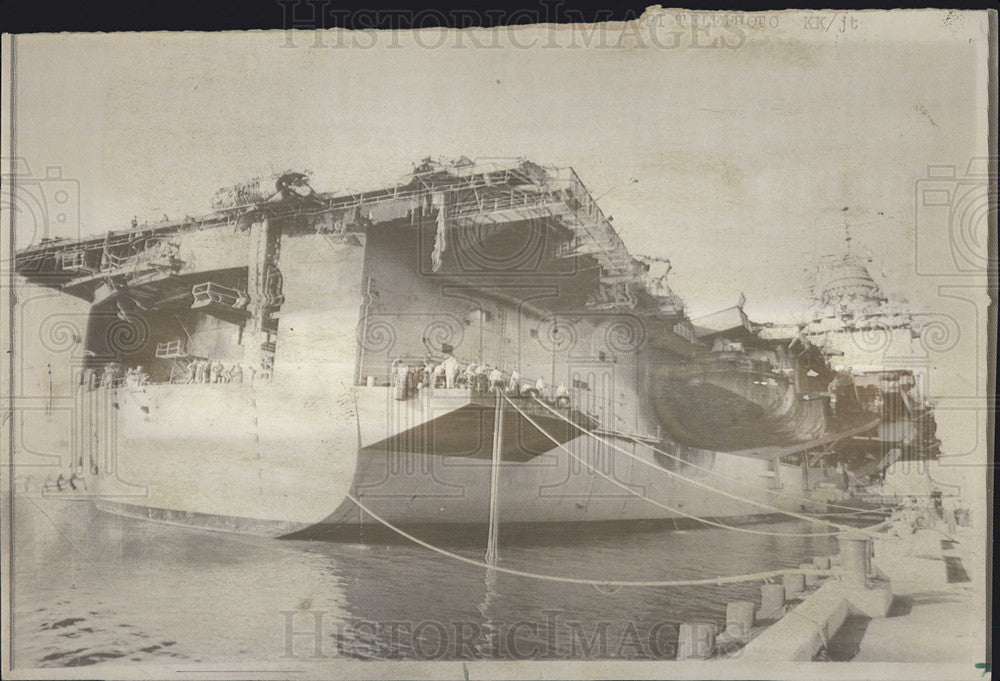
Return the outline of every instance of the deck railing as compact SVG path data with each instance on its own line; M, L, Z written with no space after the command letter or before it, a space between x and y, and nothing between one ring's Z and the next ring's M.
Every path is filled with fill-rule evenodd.
M194 300L192 307L200 307L213 303L217 303L229 307L239 308L245 306L249 301L248 295L241 291L212 282L203 282L192 286L192 293Z
M185 343L180 339L176 339L170 341L158 343L156 348L155 357L163 359L170 359L184 356L185 350Z

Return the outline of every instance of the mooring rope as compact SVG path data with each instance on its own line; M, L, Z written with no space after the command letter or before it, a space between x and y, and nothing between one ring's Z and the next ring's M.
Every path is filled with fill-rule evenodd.
M489 526L485 559L488 564L494 565L498 558L499 514L499 480L502 445L503 423L503 411L501 398L498 392L496 403L494 426L493 446L491 464L489 508Z
M861 515L884 514L888 511L880 509L857 509L853 511L836 513L824 514L824 515L829 516L842 517L844 516Z
M845 525L828 520L791 511L720 489L685 476L681 475L652 463L605 440L569 419L547 405L539 399L535 398L536 402L558 417L599 442L655 470L660 471L688 483L715 493L723 495L742 502L748 504L771 510L775 512L819 524L823 524L840 529L844 533L860 533L873 538L886 539L886 535L873 532L865 528L858 528ZM873 527L878 527L887 523L881 523Z
M674 454L667 452L642 441L634 436L629 435L613 429L610 433L623 439L627 439L647 448L652 451L677 461L685 465L722 478L728 480L740 483L744 481L714 470L686 461ZM764 489L763 492L792 500L807 503L812 502L808 498L787 494L776 490ZM859 510L855 507L847 506L830 502L824 502L828 507L841 509L857 513L868 513L873 511L868 509ZM545 402L540 402L544 407L551 409ZM879 508L891 508L880 503ZM807 455L804 451L803 456Z
M610 431L613 435L630 440L664 456L668 457L688 466L719 477L736 482L743 482L738 479L715 470L686 461L674 454L667 452L620 431ZM763 489L765 493L795 501L810 503L809 499L797 495L793 495L770 489ZM829 502L824 502L829 508L837 508L852 512L863 513L871 512L872 510L842 505ZM880 503L879 508L891 508ZM808 455L804 451L803 456Z
M687 513L642 495L591 465L586 461L576 455L542 428L538 423L524 412L508 398L504 397L518 413L569 456L596 474L632 495L653 505L671 512L708 525L724 529L752 534L775 536L798 537L811 537L834 536L842 534L841 532L789 533L760 530L751 528L737 527Z
M458 561L481 568L511 575L545 581L601 587L667 587L719 585L761 580L789 574L798 574L824 576L839 575L839 570L805 570L793 568L746 574L687 580L602 580L568 577L524 571L493 565L455 553L429 543L409 533L386 520L370 509L349 492L345 496L364 512L375 520L394 532L418 545L431 551Z

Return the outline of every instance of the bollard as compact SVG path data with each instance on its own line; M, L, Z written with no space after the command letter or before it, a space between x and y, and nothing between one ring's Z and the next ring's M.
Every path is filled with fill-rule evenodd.
M715 647L716 627L715 623L702 622L682 623L679 630L676 660L705 660L712 656Z
M766 583L761 586L761 607L757 613L757 619L772 619L779 616L785 600L785 589L783 584L774 584Z
M726 613L726 626L725 633L731 637L739 638L749 633L753 627L754 621L754 604L750 601L735 601L727 604Z
M813 558L813 564L816 569L825 570L829 570L831 566L831 558L828 556L818 556Z
M367 376L366 379L366 386L369 387L375 387L376 381L376 377L374 376Z
M819 575L811 574L803 574L805 587L815 587L819 582ZM803 563L799 565L799 569L808 570L812 570L817 567L812 563Z
M805 578L803 574L799 573L787 573L783 575L782 581L785 593L785 600L791 600L798 597L804 591L805 583Z
M841 565L841 580L845 585L860 588L867 588L867 576L870 570L870 540L867 536L858 534L842 535L838 538L840 547Z

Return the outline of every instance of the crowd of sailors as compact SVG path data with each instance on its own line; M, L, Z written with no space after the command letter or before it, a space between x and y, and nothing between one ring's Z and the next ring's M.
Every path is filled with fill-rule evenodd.
M479 394L494 394L501 393L514 397L552 398L557 406L566 407L570 405L570 395L566 385L561 383L553 389L540 377L534 382L522 378L517 370L506 371L490 364L471 362L463 366L452 354L438 364L431 360L413 363L400 359L393 360L390 371L390 384L394 388L397 399L405 399L423 388L465 388Z
M205 359L197 359L188 363L185 376L178 382L189 384L198 383L242 383L244 375L242 367L238 362L227 368L222 362Z
M149 382L149 376L141 365L126 368L123 372L119 363L112 362L106 365L100 375L95 368L86 368L81 375L81 385L84 389L89 391L101 388L106 388L126 386L131 387L140 387Z
M141 364L123 370L117 362L106 364L100 374L96 368L86 368L81 375L80 384L83 389L90 391L100 388L114 388L123 387L138 388L150 383L150 377ZM172 379L171 383L196 384L242 383L244 379L244 370L241 364L237 363L227 366L221 362L208 359L192 359L187 365L183 374ZM250 369L251 375L254 369Z

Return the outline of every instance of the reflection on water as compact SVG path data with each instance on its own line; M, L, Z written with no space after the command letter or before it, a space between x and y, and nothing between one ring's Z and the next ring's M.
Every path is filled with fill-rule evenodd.
M86 665L109 660L174 664L213 663L256 662L262 665L323 664L315 655L361 659L597 658L672 659L678 623L686 621L723 621L728 600L759 600L759 583L701 587L604 589L521 578L461 563L404 542L384 545L261 539L173 527L100 513L85 501L17 499L15 504L13 593L15 613L13 635L15 664L20 667ZM506 527L500 537L500 566L549 574L609 580L687 579L792 567L814 555L827 555L836 551L832 537L786 537L753 535L712 528L685 530L604 528L581 532L513 533ZM452 537L451 550L481 560L485 543L476 534ZM796 521L754 526L779 532L824 532L823 528Z

